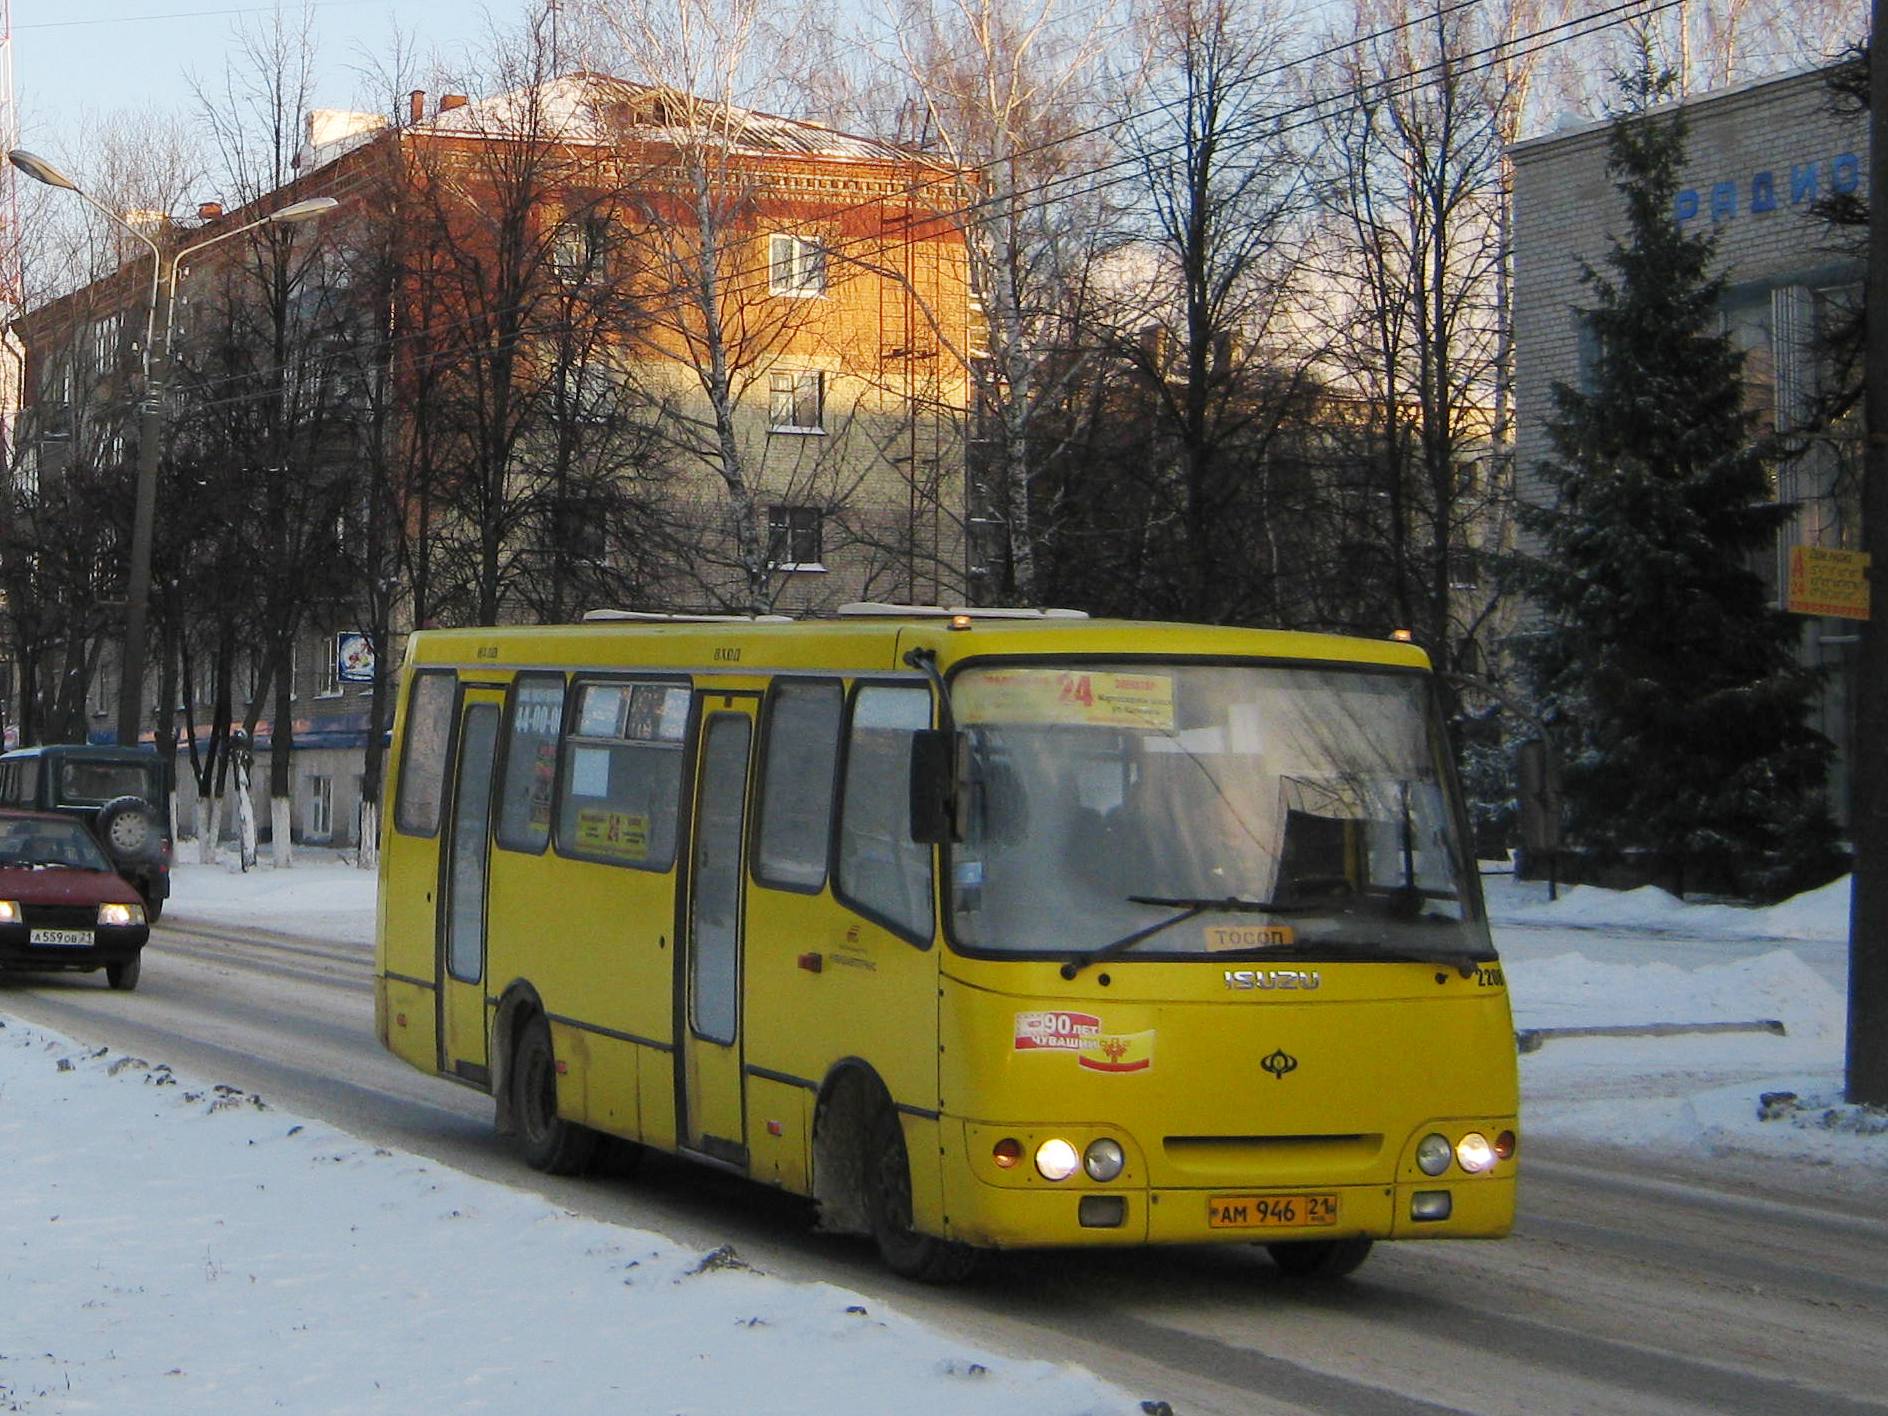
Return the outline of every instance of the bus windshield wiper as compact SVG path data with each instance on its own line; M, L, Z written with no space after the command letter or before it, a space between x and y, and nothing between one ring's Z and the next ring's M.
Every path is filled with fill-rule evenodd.
M1176 909L1176 913L1068 960L1061 967L1061 977L1071 980L1085 967L1116 957L1134 947L1146 939L1208 911L1260 913L1304 913L1305 907L1282 906L1274 902L1245 900L1235 897L1220 899L1132 895L1127 898L1130 903L1163 906Z

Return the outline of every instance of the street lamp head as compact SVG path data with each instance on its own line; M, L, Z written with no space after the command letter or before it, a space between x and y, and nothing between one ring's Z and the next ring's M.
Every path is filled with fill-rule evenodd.
M322 196L305 199L291 204L272 213L268 219L272 224L285 224L303 222L318 218L339 205L338 200L332 197Z
M15 148L8 152L8 158L12 165L36 181L58 188L75 191L80 191L75 182L50 162L24 149Z

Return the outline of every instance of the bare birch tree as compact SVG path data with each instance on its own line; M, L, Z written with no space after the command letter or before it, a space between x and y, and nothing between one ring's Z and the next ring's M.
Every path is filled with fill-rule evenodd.
M564 619L587 597L640 585L649 469L642 397L624 378L617 350L640 318L619 238L625 215L608 146L600 140L582 79L554 76L549 29L541 16L517 35L494 38L492 69L477 80L491 95L416 121L406 143L403 263L397 281L400 349L395 374L406 409L408 482L421 492L413 554L414 615L423 624L442 617L487 624L518 614Z
M964 229L972 283L980 303L982 346L959 351L976 380L978 430L992 453L972 477L987 476L986 507L1005 534L998 565L1003 581L985 593L1027 605L1039 602L1039 553L1054 535L1054 508L1044 504L1042 478L1056 451L1043 438L1073 388L1086 376L1094 351L1081 329L1082 290L1114 223L1107 190L1079 179L1105 152L1094 132L1099 111L1087 102L1112 25L1106 8L1075 14L1067 0L900 0L890 15L897 63L915 98L916 140L941 152L966 178Z
M1117 88L1117 141L1137 171L1142 202L1134 217L1141 294L1119 300L1113 327L1115 356L1135 371L1151 405L1157 439L1149 472L1162 513L1175 527L1163 556L1172 570L1154 590L1164 612L1210 621L1281 622L1295 615L1280 591L1303 576L1279 557L1281 521L1289 514L1267 481L1275 450L1301 415L1318 347L1318 332L1294 320L1310 193L1284 131L1294 15L1285 6L1217 0L1146 0L1134 11L1134 65Z
M616 66L631 76L609 104L628 222L623 234L643 297L643 319L631 333L627 372L660 410L654 431L674 478L671 564L708 606L751 612L771 609L788 589L780 568L796 562L784 543L796 530L777 518L805 512L828 535L850 535L858 494L884 440L882 400L857 380L828 376L847 370L841 309L861 256L834 198L791 181L802 161L832 142L876 162L892 156L888 150L772 117L749 106L776 71L761 43L778 11L765 0L679 0L635 8L605 1L589 11Z
M1333 93L1323 134L1333 167L1327 190L1334 349L1363 412L1358 461L1367 471L1349 535L1377 557L1376 590L1344 611L1376 629L1387 619L1415 631L1446 671L1480 671L1485 625L1497 602L1486 558L1506 532L1509 489L1494 437L1503 399L1498 303L1502 271L1502 143L1513 130L1522 71L1474 61L1513 16L1433 12L1399 1L1364 0L1352 15L1353 32L1372 37L1344 52L1327 83Z

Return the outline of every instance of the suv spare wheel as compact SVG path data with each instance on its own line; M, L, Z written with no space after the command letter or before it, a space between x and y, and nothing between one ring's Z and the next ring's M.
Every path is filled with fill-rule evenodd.
M96 824L96 833L116 862L141 862L156 858L161 852L161 831L155 809L142 798L127 795L110 800L100 809Z

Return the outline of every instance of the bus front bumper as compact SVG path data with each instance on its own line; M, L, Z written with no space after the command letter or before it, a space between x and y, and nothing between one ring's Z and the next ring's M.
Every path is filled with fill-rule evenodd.
M943 1232L950 1239L989 1249L1162 1244L1254 1243L1363 1236L1382 1240L1498 1238L1509 1233L1514 1219L1516 1166L1510 1158L1491 1173L1469 1174L1457 1169L1433 1179L1408 1167L1361 1184L1354 1174L1332 1184L1295 1177L1288 1183L1256 1184L1232 1177L1211 1186L1148 1184L1143 1170L1131 1163L1115 1181L1095 1181L1080 1170L1061 1182L1044 1179L1033 1167L1028 1150L1000 1174L990 1173L981 1145L974 1162L967 1149L945 1157Z

